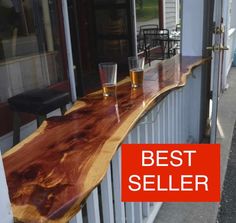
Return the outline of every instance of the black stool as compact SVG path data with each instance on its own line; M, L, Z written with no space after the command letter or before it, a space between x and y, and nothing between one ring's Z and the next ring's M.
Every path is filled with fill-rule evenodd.
M66 106L70 101L70 96L68 92L63 92L52 89L37 89L29 91L17 95L10 98L8 100L10 107L14 112L13 129L13 145L15 145L19 142L20 138L20 128L21 122L19 112L24 112L36 115L37 119L37 127L39 127L41 123L45 120L47 114L59 108L61 109L62 114L64 114L66 110Z

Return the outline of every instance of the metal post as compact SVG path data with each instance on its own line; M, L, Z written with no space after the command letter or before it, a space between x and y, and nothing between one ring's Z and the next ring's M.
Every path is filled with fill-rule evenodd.
M219 51L217 51L212 54L214 54L214 58L212 64L212 72L213 78L212 85L213 83L212 96L212 105L211 124L211 131L210 142L212 143L216 143L217 127L217 119L218 107L219 87L219 83L220 79L219 75L220 71L221 61L220 56L221 58L221 52ZM219 26L220 28L222 14L221 9L222 11L222 0L216 0L215 3L215 9L214 14L215 14L214 18L216 26ZM221 44L222 38L221 40L221 35L223 34L215 34L215 36L213 44Z
M137 51L137 31L136 16L136 5L135 0L132 0L131 3L131 19L132 35L132 44L133 50L132 54L135 56L137 56L138 52Z
M49 9L49 5L48 1L42 1L42 7L44 23L46 38L47 45L47 49L50 53L51 52L54 50L54 47L52 35L52 29L50 15Z
M67 52L68 65L68 69L70 85L72 101L74 102L77 100L76 89L75 78L73 61L72 50L71 42L70 27L69 22L68 9L67 0L62 0L62 2L63 18L64 24L65 36Z

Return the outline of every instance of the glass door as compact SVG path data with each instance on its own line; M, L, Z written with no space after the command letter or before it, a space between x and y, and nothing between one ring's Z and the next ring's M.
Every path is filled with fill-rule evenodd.
M69 8L71 17L70 21L72 33L72 36L77 35L77 39L73 36L72 41L75 67L76 67L78 82L78 89L84 91L79 95L84 95L95 90L101 88L98 71L98 63L103 62L112 61L118 63L118 79L121 79L128 74L128 66L127 57L131 55L132 49L131 38L132 40L130 14L130 0L94 0L90 1L84 0L78 1L70 0L72 6ZM76 4L77 12L74 11L75 6Z
M131 46L130 42L131 40L129 11L130 11L129 1L123 0L94 0L95 17L96 33L96 44L97 48L98 62L108 61L111 60L117 62L120 71L126 71L127 58L131 53Z

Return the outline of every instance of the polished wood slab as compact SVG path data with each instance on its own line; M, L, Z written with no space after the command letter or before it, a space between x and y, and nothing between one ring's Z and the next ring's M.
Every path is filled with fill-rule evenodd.
M117 88L117 98L103 98L101 91L86 96L75 103L69 112L64 117L53 117L46 120L34 133L12 149L3 155L3 159L14 217L19 221L28 222L66 222L80 210L81 203L88 195L101 181L105 174L109 164L118 147L131 129L136 124L140 117L144 115L162 95L171 90L186 85L187 77L191 72L193 68L210 60L210 58L176 56L159 64L145 72L143 87L135 89L131 89L129 79L122 81Z

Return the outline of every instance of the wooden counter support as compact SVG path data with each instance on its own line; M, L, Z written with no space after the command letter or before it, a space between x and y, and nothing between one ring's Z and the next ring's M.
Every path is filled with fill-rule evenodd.
M193 68L210 60L199 57L184 57L176 56L146 71L144 81L143 87L132 90L128 78L118 85L116 98L103 98L101 92L96 92L80 99L64 117L53 117L46 120L37 131L12 149L3 156L3 161L5 168L10 198L14 216L17 220L25 222L65 222L71 219L80 209L80 205L87 197L94 188L101 182L118 147L135 124L156 102L163 94L173 89L186 85L187 77L191 72Z

